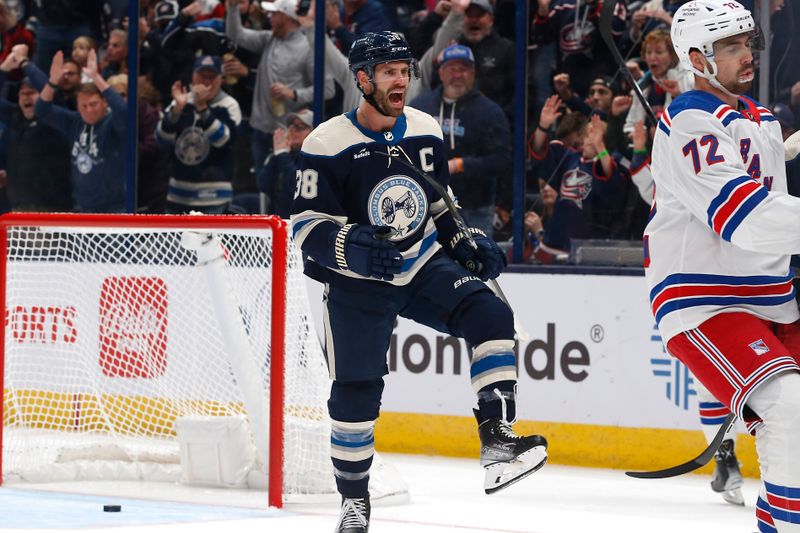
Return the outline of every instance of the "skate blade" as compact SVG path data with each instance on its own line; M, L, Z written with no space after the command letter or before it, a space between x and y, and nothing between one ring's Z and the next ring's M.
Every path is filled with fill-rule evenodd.
M514 461L494 463L484 466L485 472L484 488L486 494L493 494L521 480L535 472L545 465L547 458L546 448L543 446L537 446L517 457Z
M724 500L728 503L739 506L745 506L745 501L741 489L737 488L736 489L728 490L721 493Z

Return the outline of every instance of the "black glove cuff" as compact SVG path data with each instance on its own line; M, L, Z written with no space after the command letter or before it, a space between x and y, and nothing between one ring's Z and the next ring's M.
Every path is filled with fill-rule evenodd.
M340 229L337 234L334 241L334 255L338 267L343 270L347 270L348 266L346 261L345 250L346 241L348 233L356 224L347 224Z

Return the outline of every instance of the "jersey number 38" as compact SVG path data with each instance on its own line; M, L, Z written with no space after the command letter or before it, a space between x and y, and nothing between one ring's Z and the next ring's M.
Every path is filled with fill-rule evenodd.
M296 172L296 188L294 198L300 196L305 199L311 199L316 198L318 191L318 172L313 169L306 169L302 171L298 169Z

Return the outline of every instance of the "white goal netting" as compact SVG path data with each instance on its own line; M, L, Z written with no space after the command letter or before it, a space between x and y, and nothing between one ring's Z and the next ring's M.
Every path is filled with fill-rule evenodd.
M283 451L283 500L335 493L330 460L330 429L326 405L330 385L319 342L309 310L299 253L290 244L287 256L285 323L285 391L282 403L285 436L278 442L269 434L271 329L272 309L273 228L216 228L69 227L60 226L8 226L6 255L2 481L38 481L128 479L179 481L181 464L175 426L180 417L247 416L254 446L251 485L268 476L268 457L279 445ZM386 491L405 491L404 485Z

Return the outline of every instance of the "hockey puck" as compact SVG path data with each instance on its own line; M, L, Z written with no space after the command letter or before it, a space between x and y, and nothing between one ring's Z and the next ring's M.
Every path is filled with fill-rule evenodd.
M121 512L121 505L104 505L103 507L103 511L106 512Z

